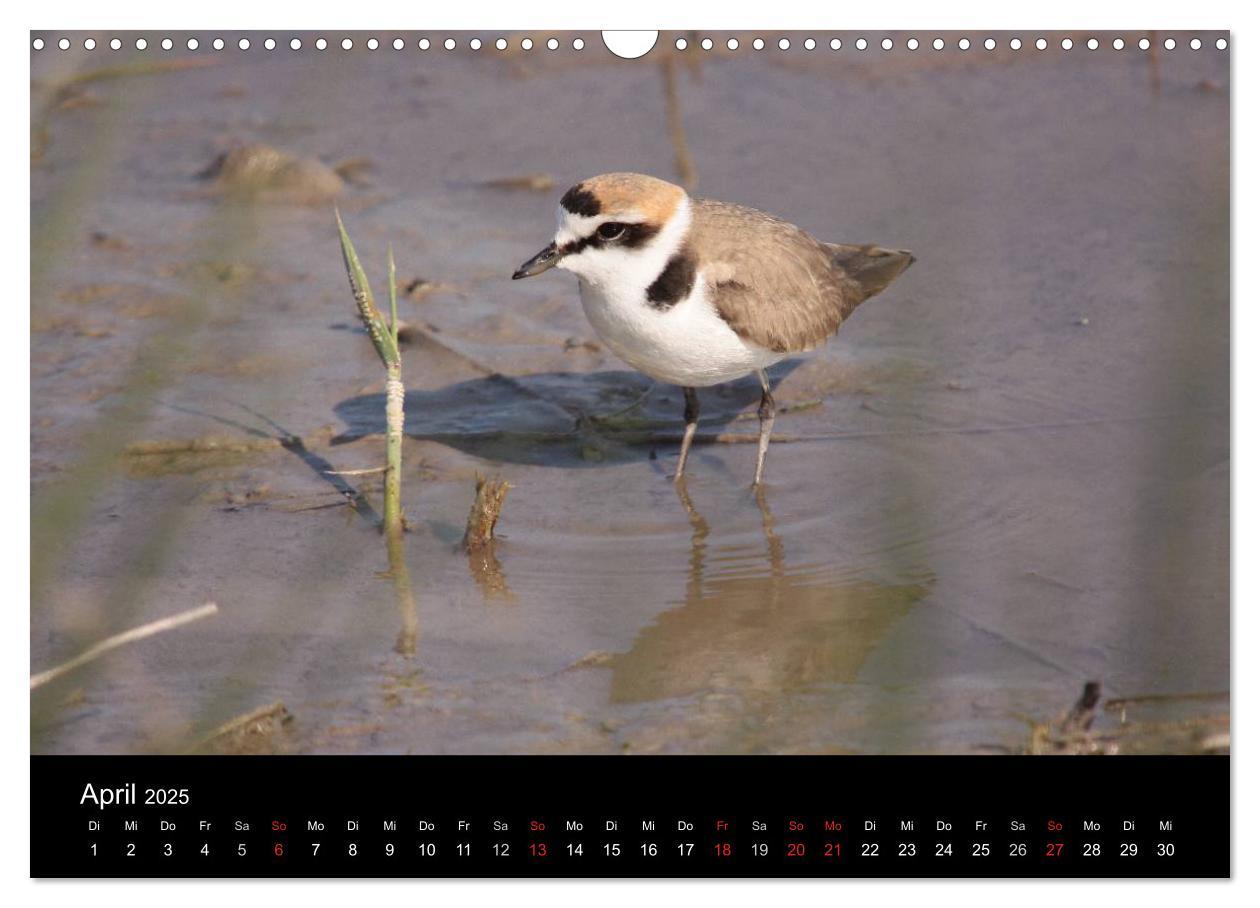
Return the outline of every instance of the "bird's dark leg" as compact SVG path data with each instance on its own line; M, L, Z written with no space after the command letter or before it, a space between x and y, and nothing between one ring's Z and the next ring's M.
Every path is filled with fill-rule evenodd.
M760 430L754 483L754 487L760 486L762 482L765 461L776 411L774 400L771 393L769 380L765 370L758 370L758 374L762 387L762 395L758 411L760 423Z
M680 454L674 478L676 482L682 480L690 447L697 428L699 413L699 405L695 389L690 387L683 388L685 402L684 411L685 427Z

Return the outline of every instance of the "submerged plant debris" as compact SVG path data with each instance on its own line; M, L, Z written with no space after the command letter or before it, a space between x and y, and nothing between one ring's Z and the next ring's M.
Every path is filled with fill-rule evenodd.
M1028 752L1034 754L1100 755L1178 753L1228 753L1230 749L1230 719L1227 694L1219 693L1128 697L1102 701L1100 683L1088 682L1075 705L1050 723L1032 723Z

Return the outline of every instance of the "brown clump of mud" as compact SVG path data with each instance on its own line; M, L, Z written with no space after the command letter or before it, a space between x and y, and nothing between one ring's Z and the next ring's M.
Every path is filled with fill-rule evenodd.
M301 157L261 143L253 143L221 153L199 176L224 193L252 198L275 203L314 204L335 199L345 190L345 182L337 172L317 160Z

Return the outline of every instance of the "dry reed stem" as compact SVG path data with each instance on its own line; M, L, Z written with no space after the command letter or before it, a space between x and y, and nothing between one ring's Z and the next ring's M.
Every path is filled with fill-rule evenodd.
M217 614L219 608L213 603L207 603L199 607L131 629L107 638L95 644L72 659L58 666L31 676L29 689L34 689L66 674L118 647L173 629L197 620Z
M372 468L345 470L329 470L323 471L324 475L335 476L354 476L373 475L387 472L389 466L381 466Z
M667 56L662 59L661 68L664 82L665 102L671 142L674 150L676 171L681 185L690 192L695 190L697 180L697 171L687 143L685 130L678 96L676 76L672 57Z
M405 556L403 527L397 526L386 530L385 536L389 566L388 574L393 583L401 622L400 629L395 642L395 652L406 657L415 656L419 631L419 617Z

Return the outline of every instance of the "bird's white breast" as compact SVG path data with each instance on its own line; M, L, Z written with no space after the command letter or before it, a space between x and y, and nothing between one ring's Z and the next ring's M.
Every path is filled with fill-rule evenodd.
M648 289L660 277L674 255L687 244L692 214L690 200L684 198L649 244L636 248L607 247L562 258L558 267L574 272L579 278L580 294L585 314L603 342L622 360L658 381L690 387L703 387L735 379L781 360L783 355L746 343L730 328L707 298L701 261L688 295L675 303L652 305L647 298ZM555 242L559 247L590 232L589 220L562 210Z
M703 272L699 272L689 295L665 310L654 308L646 300L643 286L620 282L595 284L579 277L581 300L586 316L603 342L619 357L638 370L659 381L690 387L704 387L732 380L780 361L783 355L746 343L729 327L706 297Z

